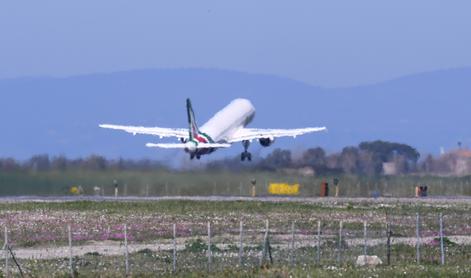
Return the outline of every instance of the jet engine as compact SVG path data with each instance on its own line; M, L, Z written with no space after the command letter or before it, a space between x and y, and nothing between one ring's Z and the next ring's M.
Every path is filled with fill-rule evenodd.
M275 140L272 138L261 138L260 140L259 138L259 143L264 147L268 147L273 144Z

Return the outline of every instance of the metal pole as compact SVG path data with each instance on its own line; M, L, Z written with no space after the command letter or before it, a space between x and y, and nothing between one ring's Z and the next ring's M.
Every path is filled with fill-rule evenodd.
M125 254L125 274L127 278L129 275L129 266L128 249L127 231L127 226L125 223L124 228L124 236Z
M416 260L417 264L420 264L420 218L419 213L416 213Z
M339 233L338 250L338 255L337 260L339 264L341 263L342 259L342 245L343 223L344 222L340 221L339 226Z
M242 266L243 262L243 221L240 221L240 231L239 248L239 265Z
M294 257L295 239L295 223L293 220L291 230L291 239L290 256L290 264L294 264Z
M150 196L149 195L149 184L146 184L146 197Z
M211 245L211 223L209 222L207 223L208 239L208 271L211 271L212 256Z
M118 184L117 180L115 180L113 181L114 187L114 192L115 198L118 198Z
M71 277L74 277L73 262L72 244L72 238L71 227L69 224L67 227L68 231L68 235L69 251L69 265L70 273Z
M4 245L5 263L5 277L9 277L10 276L9 269L9 260L8 239L8 229L6 226L4 229L4 241L5 241Z
M321 237L321 222L322 221L318 220L317 231L317 255L316 260L317 264L320 264L320 259L321 255L320 253Z
M176 255L177 257L176 240L176 224L173 224L173 272L176 272L176 266L177 260Z
M364 245L363 251L365 263L365 266L367 261L366 255L367 257L367 223L368 222L364 221L363 226Z
M387 227L387 264L390 265L391 251L391 237L392 235L391 226L388 222Z
M267 256L269 246L268 245L268 238L269 224L269 220L266 220L265 232L264 236L263 247L262 255L260 261L260 265L262 266L264 261Z
M440 231L440 240L441 258L441 264L444 265L445 263L445 256L444 241L443 224L443 216L441 212L439 217Z

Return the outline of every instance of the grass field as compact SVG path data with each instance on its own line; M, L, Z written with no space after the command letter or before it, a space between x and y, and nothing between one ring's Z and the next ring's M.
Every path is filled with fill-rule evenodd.
M129 248L129 271L132 276L139 277L164 276L203 277L329 277L466 277L470 275L471 245L471 203L456 203L444 201L433 203L411 201L382 203L351 199L333 199L328 202L315 202L207 201L186 201L182 200L130 202L108 201L104 202L78 201L59 203L34 202L14 203L0 203L0 225L9 229L9 242L17 256L22 269L29 275L34 277L69 276L68 253L56 253L59 249L67 246L67 225L71 225L74 250L74 268L78 275L108 277L124 276L125 270L124 264L123 227L126 223ZM379 256L384 264L376 268L358 268L353 265L357 256L363 254L363 221L368 222L367 254ZM437 244L439 212L444 215L446 243L446 266L440 266L440 249ZM260 264L266 220L269 220L269 234L274 264ZM420 214L421 256L421 265L416 265L415 230L416 213ZM386 265L386 223L391 224L393 234L390 266ZM321 249L320 262L316 261L317 251L316 238L317 220L322 222ZM212 262L208 273L207 240L207 222L211 224ZM176 224L176 243L177 250L176 273L172 272L173 252L172 224ZM239 261L239 222L243 220L243 260L241 265ZM339 248L339 224L341 220L343 224L341 248ZM35 254L35 259L27 258L25 254ZM10 271L16 271L10 260ZM5 270L3 261L0 267Z
M163 170L159 171L104 171L28 172L16 172L10 173L0 172L0 196L15 195L67 195L72 186L83 186L85 194L94 194L93 188L96 186L102 189L106 196L114 194L113 180L117 181L121 195L145 196L174 196L178 195L189 196L227 195L246 196L250 195L251 189L251 180L255 179L257 183L257 195L267 195L267 187L270 182L297 183L301 184L300 191L300 196L318 196L320 191L320 183L324 180L332 184L333 177L307 177L281 173L267 172L250 172L232 173L221 171L214 172L192 171L177 172ZM374 177L340 176L340 195L350 197L369 197L373 195L378 195L400 197L410 197L414 195L415 185L428 185L430 195L471 196L471 177L440 177L418 176Z

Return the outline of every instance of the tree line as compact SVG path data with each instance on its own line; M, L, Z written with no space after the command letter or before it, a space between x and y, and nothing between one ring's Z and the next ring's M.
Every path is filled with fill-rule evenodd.
M206 165L205 170L256 171L278 171L282 169L294 169L307 168L312 169L315 173L324 175L333 174L337 175L346 174L372 176L384 174L384 163L393 164L396 174L425 173L430 173L439 169L446 171L441 165L447 165L442 158L429 155L423 161L419 161L420 155L417 150L409 145L377 140L379 141L363 142L356 146L350 146L343 148L340 152L330 153L319 147L307 149L300 154L293 155L292 151L277 148L265 157L254 158L253 163L240 163L240 156L210 161ZM164 161L160 161L145 159L138 160L126 159L108 159L99 155L92 155L86 158L70 159L64 156L35 155L29 159L21 162L11 158L0 158L0 171L57 171L80 170L105 171L110 170L128 170L147 171L169 169L168 164Z
M383 174L383 163L387 162L394 163L397 174L405 174L415 172L419 169L418 164L420 156L419 152L414 148L408 145L404 144L382 141L374 141L372 142L363 142L356 146L351 146L343 148L341 152L327 154L325 150L319 147L307 149L299 156L295 158L290 150L276 149L264 158L255 160L255 165L250 167L260 170L274 171L285 168L301 168L308 167L313 169L316 174L345 174L366 175L371 176ZM213 169L244 169L247 164L240 164L237 158L209 162L208 168Z
M135 170L144 171L165 169L166 167L164 163L160 161L145 159L138 160L128 159L108 159L99 155L92 155L86 158L70 159L64 156L57 156L51 157L46 154L32 156L30 159L23 162L18 161L12 158L0 158L0 171L12 172L13 171L37 171L41 172L50 171L86 170L96 171L117 170Z

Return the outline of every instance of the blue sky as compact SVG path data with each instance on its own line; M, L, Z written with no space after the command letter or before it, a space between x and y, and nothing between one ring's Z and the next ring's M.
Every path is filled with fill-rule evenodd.
M126 1L115 0L79 1L44 0L40 1L3 1L0 5L0 78L27 76L64 76L87 73L150 68L168 68L197 67L231 69L247 72L272 74L292 78L317 85L330 87L347 86L377 82L412 73L467 66L471 66L471 1L402 0L388 1L367 0L349 1L279 1L273 0L205 1L158 1L154 0Z

